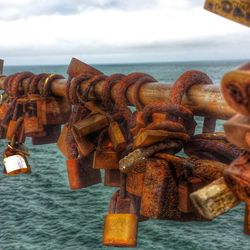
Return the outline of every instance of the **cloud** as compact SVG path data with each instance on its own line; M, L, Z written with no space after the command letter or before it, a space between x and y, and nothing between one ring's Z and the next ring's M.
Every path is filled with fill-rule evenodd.
M0 20L15 20L20 19L27 18L31 16L39 16L44 15L48 16L53 15L71 15L80 13L85 12L90 10L103 9L101 10L113 9L124 10L124 11L145 9L150 7L157 6L159 1L157 0L119 0L55 0L51 1L45 0L1 0L0 5Z
M235 58L250 57L249 44L249 29L243 26L203 10L203 1L179 0L172 1L160 0L126 0L101 0L77 1L55 0L51 1L37 0L0 0L0 18L4 8L15 9L18 10L4 13L12 20L0 20L1 37L0 42L0 55L12 64L19 63L44 63L48 62L67 63L70 56L85 57L93 63L98 62L147 61L181 60L206 59Z

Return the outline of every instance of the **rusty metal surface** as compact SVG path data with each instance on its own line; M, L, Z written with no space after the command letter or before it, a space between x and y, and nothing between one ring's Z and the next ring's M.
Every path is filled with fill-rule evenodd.
M196 115L211 117L219 119L227 119L233 116L235 113L228 105L225 101L220 91L219 86L209 85L204 86L202 85L198 85L190 88L188 92L183 98L182 104L186 106ZM139 95L141 102L145 105L154 102L165 101L170 99L172 84L156 82L149 82L151 83L146 83L141 86ZM51 84L51 92L56 96L66 96L66 84L67 80L63 79L55 79ZM105 82L101 81L97 84L96 84L92 91L89 95L89 98L94 100L96 99L100 100L102 95L102 86ZM133 85L128 88L127 93L127 98L129 103L133 105L133 95L134 87ZM114 86L112 90L111 94L113 101L117 91L117 86ZM4 89L4 79L7 77L0 77L0 89ZM27 88L28 82L26 79L23 83L23 87ZM84 89L83 83L80 89Z

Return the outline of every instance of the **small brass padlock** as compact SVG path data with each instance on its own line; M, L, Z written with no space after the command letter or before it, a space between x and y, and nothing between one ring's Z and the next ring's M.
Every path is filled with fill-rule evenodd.
M31 173L31 169L29 163L28 165L27 156L29 155L26 149L23 145L19 145L16 141L15 136L13 136L12 140L8 145L7 149L4 152L4 165L6 174L10 176L13 176L24 173Z
M109 208L109 214L106 215L104 219L104 227L103 240L103 244L107 246L128 247L135 247L137 244L138 219L136 215L136 209L134 201L128 196L124 197L120 197L118 190L113 196L110 203Z

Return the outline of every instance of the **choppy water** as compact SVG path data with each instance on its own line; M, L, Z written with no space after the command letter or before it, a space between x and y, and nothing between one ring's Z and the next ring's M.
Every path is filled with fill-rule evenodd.
M33 173L29 175L22 175L15 177L8 177L0 172L0 250L34 250L38 249L55 250L106 249L102 244L103 217L107 211L108 203L115 189L106 187L100 184L89 188L71 192L68 187L67 175L64 160L55 145L31 146L29 139L27 144L31 153L30 161ZM184 223L152 220L141 223L139 227L138 249L201 250L229 249L236 250L250 249L250 237L245 236L242 232L243 226L244 206L241 205L212 222L194 222ZM97 67L107 74L118 72L126 73L136 71L147 72L160 81L173 82L184 70L197 69L206 72L218 84L221 76L227 71L242 62L232 62L173 63L124 65L98 65ZM65 74L67 66L29 66L13 67L5 67L5 74L26 70L30 70L36 73L45 71ZM0 151L2 152L7 142L0 140ZM221 130L222 122L218 122L217 130Z

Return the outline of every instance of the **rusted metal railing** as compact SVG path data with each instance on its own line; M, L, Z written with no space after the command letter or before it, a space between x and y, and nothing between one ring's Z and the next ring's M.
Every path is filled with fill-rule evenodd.
M195 115L220 119L227 119L233 116L235 113L228 105L225 101L221 93L219 86L215 85L204 85L200 84L192 87L185 96L183 100L183 104L192 110ZM170 95L172 84L168 83L150 82L145 84L141 87L139 95L142 103L146 104L157 101L163 101L168 100ZM66 89L67 79L61 79L59 80L54 80L51 85L51 90L53 95L62 97L66 96ZM89 96L90 100L100 99L101 97L102 86L103 82L101 80L90 93ZM127 98L130 104L134 105L132 98L133 86L129 86L127 93ZM1 76L1 69L0 72L0 89L4 89L4 82L5 76ZM112 90L112 99L117 92L117 86L114 86ZM28 80L22 82L24 88L26 88L28 84ZM83 89L83 86L80 87Z

